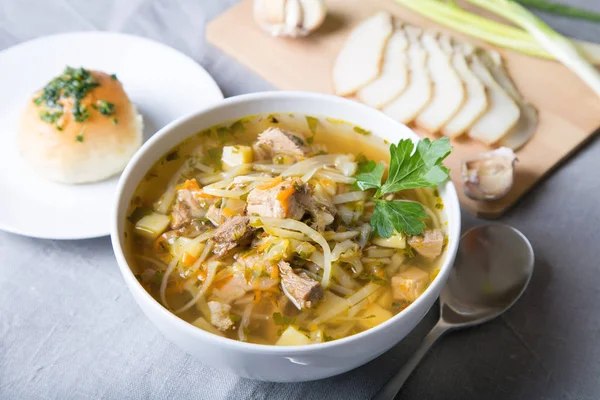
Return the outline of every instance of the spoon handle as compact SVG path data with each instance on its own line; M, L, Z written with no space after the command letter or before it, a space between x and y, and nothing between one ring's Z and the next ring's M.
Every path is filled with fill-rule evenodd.
M418 349L403 366L380 390L373 398L372 400L393 400L397 395L408 378L425 355L432 346L448 329L448 328L445 324L438 322L431 330L425 338Z

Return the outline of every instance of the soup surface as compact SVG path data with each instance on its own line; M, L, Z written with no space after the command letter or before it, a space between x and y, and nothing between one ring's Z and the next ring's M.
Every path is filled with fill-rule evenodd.
M435 188L411 188L390 193L359 181L369 182L369 174L377 174L376 162L382 162L379 179L387 177L390 146L378 137L342 121L293 114L274 114L248 117L202 131L174 148L154 165L137 188L130 207L126 231L127 257L140 283L162 305L184 320L204 330L233 339L260 344L297 345L316 343L343 338L373 327L389 319L419 297L438 273L440 259L446 244L445 223L441 212L443 205ZM384 235L386 219L378 217L380 230L372 218L380 204L414 205L421 211L417 236L394 230Z

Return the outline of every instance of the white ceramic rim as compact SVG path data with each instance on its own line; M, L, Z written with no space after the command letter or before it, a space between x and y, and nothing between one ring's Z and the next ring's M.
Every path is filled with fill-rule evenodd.
M133 157L121 175L117 188L117 194L111 221L111 240L114 252L124 279L128 282L128 287L137 292L132 294L150 300L155 311L164 315L173 325L191 335L197 335L200 339L213 340L231 350L236 349L264 354L297 355L318 352L322 350L358 341L372 333L384 329L411 309L416 308L425 300L426 294L445 283L442 277L447 276L454 260L458 247L460 236L460 208L457 194L454 184L449 180L441 186L445 200L444 204L449 213L455 213L457 224L449 227L455 240L451 241L446 249L446 257L437 276L424 293L406 308L388 320L374 327L348 337L322 343L294 346L282 346L248 343L219 336L205 331L178 317L163 306L146 291L135 277L126 259L118 230L118 224L119 206L122 201L123 190L129 179L135 164L143 157L148 149L163 136L168 135L173 128L204 113L236 104L269 98L273 100L281 98L309 101L324 101L337 103L349 108L356 108L358 113L371 114L373 118L387 119L398 125L410 130L414 139L420 139L413 131L379 111L354 101L335 96L310 92L294 91L274 91L246 94L228 98L217 104L178 119L170 123L150 138ZM196 133L192 131L188 137ZM448 210L449 205L454 207ZM165 153L171 149L165 149Z

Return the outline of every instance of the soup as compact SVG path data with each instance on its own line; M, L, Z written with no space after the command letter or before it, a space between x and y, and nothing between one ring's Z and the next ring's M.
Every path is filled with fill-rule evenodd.
M318 343L346 337L376 326L392 317L418 298L436 276L446 244L445 221L442 214L443 204L435 188L447 172L440 162L448 153L434 148L436 142L418 148L408 164L413 142L402 142L396 147L360 128L338 120L282 113L249 117L217 126L198 133L171 150L152 167L137 188L130 207L125 237L129 262L138 280L152 296L175 315L204 330L231 339L260 344L295 345ZM400 150L406 150L403 169L398 166ZM427 162L432 153L438 153L436 163ZM394 157L387 172L392 150Z

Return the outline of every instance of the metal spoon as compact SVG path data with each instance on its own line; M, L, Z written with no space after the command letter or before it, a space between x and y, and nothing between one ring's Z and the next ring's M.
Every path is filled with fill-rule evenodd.
M531 245L525 236L515 228L501 224L489 224L470 229L462 236L455 263L447 282L440 295L440 319L425 338L417 351L400 370L397 374L392 377L374 397L373 400L392 400L398 394L407 379L433 344L449 330L471 327L488 321L500 315L511 307L523 293L529 282L533 272L534 260L534 253Z

